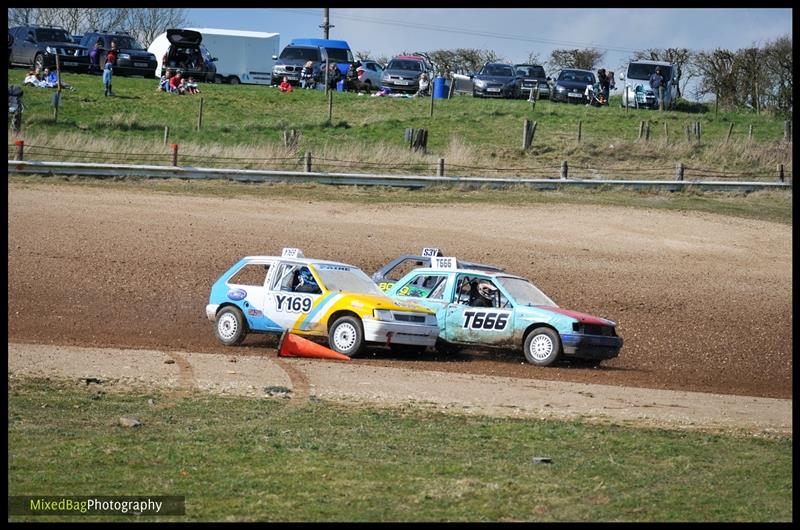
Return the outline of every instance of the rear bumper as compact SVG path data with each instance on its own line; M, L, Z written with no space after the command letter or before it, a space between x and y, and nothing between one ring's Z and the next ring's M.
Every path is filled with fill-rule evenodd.
M564 334L561 337L564 354L568 356L592 359L610 359L618 356L624 340L620 337L614 337L594 335Z
M363 320L365 341L387 344L400 344L422 346L433 346L436 342L439 333L439 329L437 325L429 326L418 324L412 324L371 320Z

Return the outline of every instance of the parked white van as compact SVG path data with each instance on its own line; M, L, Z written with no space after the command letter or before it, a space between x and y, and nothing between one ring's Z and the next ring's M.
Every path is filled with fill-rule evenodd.
M625 74L620 74L619 78L624 84L621 107L650 108L658 108L656 95L650 86L649 79L659 66L665 83L664 90L664 109L673 107L678 96L678 82L679 70L677 65L668 62L645 60L636 60L628 64Z

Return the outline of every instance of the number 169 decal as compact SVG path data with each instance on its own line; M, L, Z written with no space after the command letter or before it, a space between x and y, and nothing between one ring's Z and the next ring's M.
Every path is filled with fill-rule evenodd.
M504 330L508 323L509 313L478 311L466 311L464 314L465 319L462 327L469 329L498 330Z
M275 298L277 311L281 311L299 313L306 313L310 311L312 304L312 299L308 297L304 297L284 295L276 295Z

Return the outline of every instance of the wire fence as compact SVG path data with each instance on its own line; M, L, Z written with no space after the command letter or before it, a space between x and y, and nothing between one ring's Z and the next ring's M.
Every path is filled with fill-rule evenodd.
M409 162L385 162L319 157L310 152L288 156L274 156L270 157L206 155L189 152L180 152L177 144L160 152L92 151L61 148L47 145L31 145L19 141L8 145L8 160L30 160L64 162L92 162L242 169L262 169L359 173L467 176L498 176L528 178L553 178L639 180L712 180L792 181L792 170L779 163L774 169L764 168L746 171L685 165L678 161L674 166L659 166L635 167L604 164L596 166L573 164L566 160L559 165L538 163L486 166L450 163L439 157Z

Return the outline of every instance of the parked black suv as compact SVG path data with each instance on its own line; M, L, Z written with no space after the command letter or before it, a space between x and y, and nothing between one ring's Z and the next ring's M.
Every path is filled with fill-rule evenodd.
M154 54L149 52L127 32L109 31L98 31L85 32L80 44L91 51L99 39L103 48L99 58L99 67L102 68L106 61L106 54L111 48L111 42L115 41L119 50L113 75L155 77L155 71L157 67L157 60Z
M550 84L551 78L547 76L543 67L539 65L527 64L515 64L516 75L521 78L521 83L520 87L522 96L526 98L530 96L530 91L535 89L538 84L540 98L549 98L550 94Z
M42 69L56 67L56 55L58 55L61 69L83 72L88 70L89 59L86 48L80 45L73 43L70 35L65 29L55 26L28 25L14 27L9 30L14 39L10 55L9 63Z

